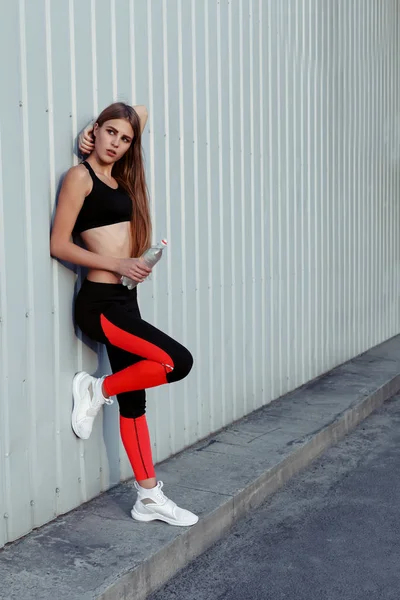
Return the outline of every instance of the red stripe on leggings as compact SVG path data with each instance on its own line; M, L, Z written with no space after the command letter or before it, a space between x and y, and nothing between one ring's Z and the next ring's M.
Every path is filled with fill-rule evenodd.
M131 333L127 332L113 324L103 315L101 315L101 324L104 332L110 343L128 352L141 356L145 359L116 373L105 378L104 383L104 388L107 394L111 396L126 392L144 389L161 385L168 383L166 375L173 370L174 365L171 357L163 350L157 346Z
M130 418L126 418L120 415L120 426L121 438L133 470L137 481L141 481L155 477L155 472L152 457L151 445L146 415L134 419Z
M174 365L171 357L163 350L154 344L122 329L112 323L101 313L100 319L102 328L106 336L110 343L132 353L161 364L171 366L173 369Z

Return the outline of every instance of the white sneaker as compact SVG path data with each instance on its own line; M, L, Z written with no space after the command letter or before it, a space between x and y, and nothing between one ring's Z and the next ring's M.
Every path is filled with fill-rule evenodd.
M143 489L135 480L134 484L138 492L137 500L131 511L132 518L136 520L146 522L158 519L164 521L169 524L179 526L191 526L198 522L199 517L185 509L180 508L171 500L166 497L162 491L163 482L159 481L156 487L149 490Z
M72 428L77 436L82 439L88 439L92 431L94 420L100 409L103 404L112 404L113 400L104 397L102 391L102 384L105 376L98 378L94 377L83 371L76 374L73 379L73 399L74 403L71 421Z

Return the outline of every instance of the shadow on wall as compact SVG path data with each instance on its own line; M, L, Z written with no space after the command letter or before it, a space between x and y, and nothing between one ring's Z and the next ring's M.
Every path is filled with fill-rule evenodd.
M75 335L87 346L94 352L99 355L99 362L100 364L101 345L87 337L79 328L75 322L74 313L74 306L76 298L82 283L86 276L88 271L87 267L82 267L61 259L56 258L52 258L77 275L77 277L74 288L73 299L71 307L71 318L74 325ZM67 170L60 177L56 193L56 197L51 220L50 235L51 233L53 223L61 189ZM78 137L77 137L74 144L74 155L78 157L79 161L82 161L84 157L80 153L78 147ZM73 240L75 244L82 248L85 248L80 236L75 236Z
M73 324L76 337L80 340L97 355L98 362L96 371L92 375L98 377L111 371L106 351L104 345L97 342L86 336L81 330L75 322L74 311L75 300L80 289L81 285L87 274L88 269L57 258L52 258L77 275L74 287L73 298L71 305L71 319ZM103 423L103 437L108 460L109 472L109 479L108 486L117 485L120 481L119 438L115 433L118 428L118 403L114 402L112 406L107 408L104 412ZM57 188L55 203L51 220L50 235L63 181L67 171L61 175ZM80 161L84 159L78 151L77 138L74 145L74 153ZM73 242L84 249L83 242L79 236L75 236Z

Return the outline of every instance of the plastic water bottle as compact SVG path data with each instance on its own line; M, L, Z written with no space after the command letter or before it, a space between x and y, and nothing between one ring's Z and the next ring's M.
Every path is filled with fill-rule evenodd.
M150 247L141 257L147 267L152 268L161 259L163 251L167 245L167 241L163 238L159 243L155 245ZM125 286L130 290L131 290L139 284L130 278L122 275L121 279L121 283Z

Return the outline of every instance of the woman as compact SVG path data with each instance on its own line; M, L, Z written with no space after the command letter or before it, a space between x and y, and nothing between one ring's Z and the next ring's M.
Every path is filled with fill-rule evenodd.
M151 271L139 257L151 246L151 222L142 157L141 136L148 116L144 106L132 107L122 103L115 103L103 110L94 125L86 129L80 140L80 150L89 156L83 163L71 168L63 180L51 236L51 256L84 266L89 270L75 301L75 319L82 331L92 339L105 344L113 375L96 378L85 372L76 373L73 382L73 399L72 426L75 433L80 439L89 439L94 420L102 405L112 403L111 396L116 395L119 405L121 438L136 477L137 500L131 512L133 518L142 521L162 520L173 525L184 526L193 525L199 518L189 511L180 508L162 493L163 482L157 482L152 459L151 446L145 412L145 388L181 380L192 370L193 358L187 349L164 333L142 320L137 301L137 288L130 290L120 283L121 276L126 276L139 283L144 281ZM71 237L80 234L85 249L72 242Z

